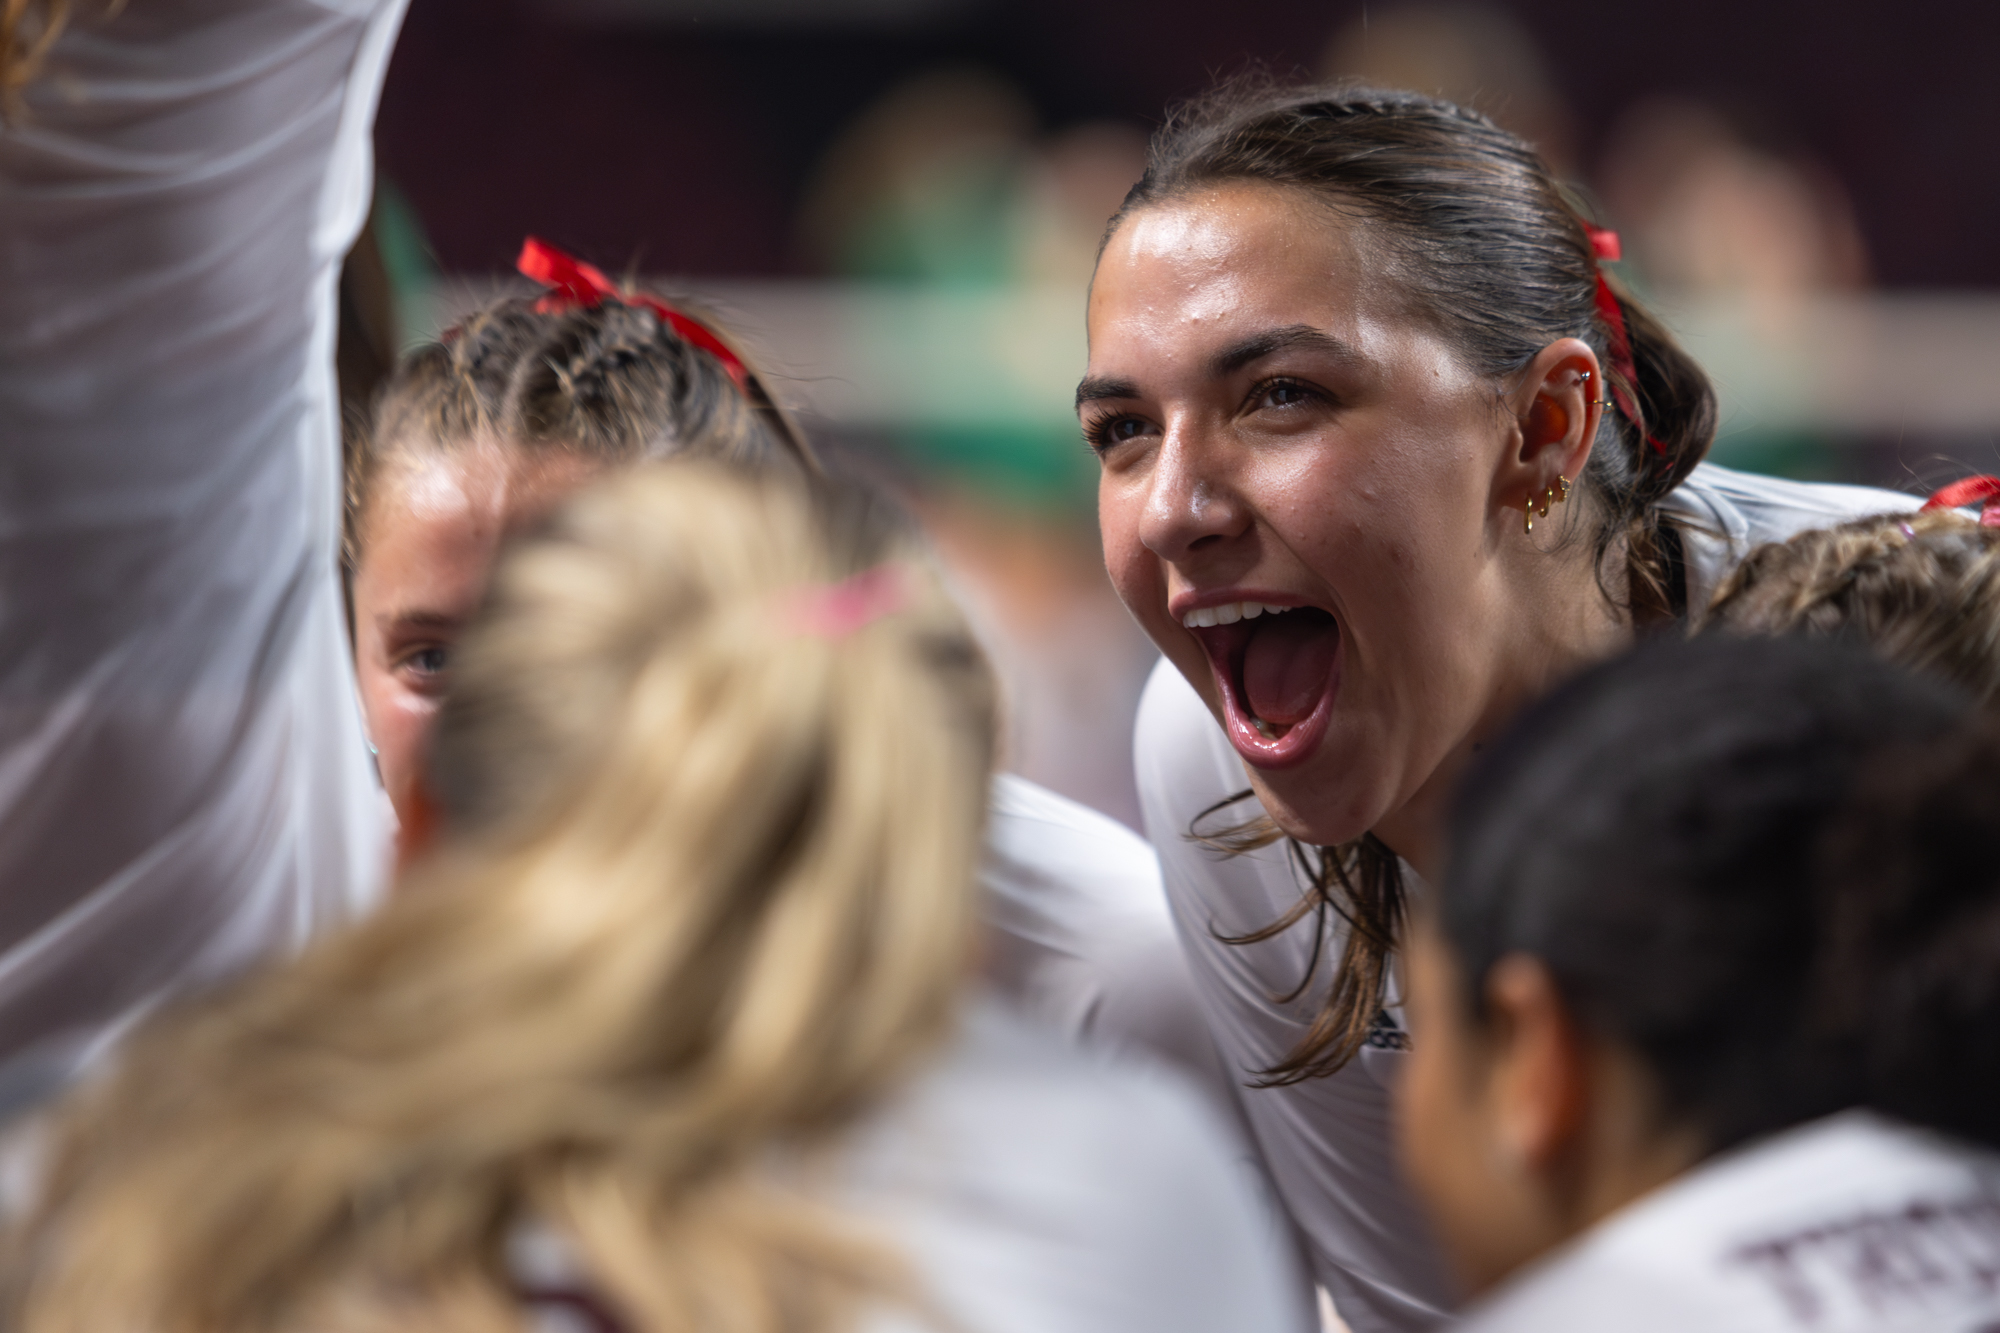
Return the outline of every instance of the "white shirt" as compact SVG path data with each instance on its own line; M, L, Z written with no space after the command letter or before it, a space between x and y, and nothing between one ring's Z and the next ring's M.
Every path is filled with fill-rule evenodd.
M106 20L78 6L28 96L29 118L0 132L0 862L0 1114L37 1097L165 995L291 945L364 907L381 879L388 824L356 713L335 562L341 487L333 363L336 275L371 197L370 124L403 0L142 0Z
M44 1093L165 995L296 943L366 907L380 888L389 824L358 723L335 574L340 478L332 361L338 268L371 196L369 131L401 0L148 0L105 24L78 13L30 93L31 120L0 134L0 419L7 433L0 491L0 917L0 1116ZM987 887L996 979L1025 1010L1079 1040L1164 1057L1223 1091L1147 844L1113 821L1015 777L996 783Z
M1152 846L1118 821L1013 774L999 774L994 782L981 884L986 938L983 972L990 983L1025 1014L1089 1046L1163 1060L1196 1079L1233 1115L1234 1098L1198 1006L1188 961L1177 937Z
M1217 1118L1177 1079L1141 1066L1104 1064L1006 1009L976 1000L967 1006L954 1041L860 1125L844 1148L834 1202L860 1226L874 1228L908 1258L922 1289L943 1316L942 1327L985 1333L1305 1333L1283 1219L1260 1201L1253 1175L1221 1149ZM531 1292L577 1288L576 1262L545 1235L514 1245L514 1271ZM891 1308L863 1319L865 1333L916 1333L934 1326ZM576 1327L555 1302L530 1302L545 1333Z
M1143 814L1210 1029L1228 1067L1239 1072L1237 1095L1276 1188L1305 1238L1314 1275L1355 1333L1424 1328L1440 1319L1453 1301L1441 1259L1395 1164L1390 1122L1390 1092L1404 1056L1399 1033L1386 1033L1337 1074L1286 1087L1253 1090L1241 1084L1282 1059L1304 1034L1325 995L1344 939L1337 917L1329 921L1313 983L1290 1005L1272 1000L1299 987L1316 946L1310 918L1278 937L1253 945L1226 945L1217 935L1241 935L1269 925L1297 903L1305 886L1281 844L1229 858L1197 846L1185 836L1195 818L1214 803L1249 786L1245 767L1198 695L1170 663L1161 662L1141 702L1134 749ZM1864 488L1790 482L1700 466L1666 506L1684 525L1692 606L1703 605L1723 576L1755 545L1865 514L1916 507L1914 497ZM1226 824L1263 813L1253 797L1222 812ZM1392 992L1389 1013L1401 1025L1400 1004Z
M1562 1250L1521 1272L1466 1315L1464 1333L1872 1333L1982 1333L2000 1326L2000 1156L1856 1110L1809 1124L1712 1160L1618 1211Z

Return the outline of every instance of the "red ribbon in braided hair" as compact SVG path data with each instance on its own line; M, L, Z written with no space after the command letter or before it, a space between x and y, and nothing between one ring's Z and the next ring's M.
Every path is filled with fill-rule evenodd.
M1628 387L1638 382L1627 328L1621 305L1605 278L1601 265L1606 262L1618 262L1622 257L1622 249L1617 232L1583 221L1582 225L1591 243L1599 265L1596 271L1595 305L1607 329L1609 362L1606 384L1614 403L1655 452L1665 456L1666 444L1646 431L1645 424Z
M742 361L712 330L656 298L640 293L624 293L599 270L531 235L525 241L516 265L520 273L553 289L536 303L537 312L553 313L573 307L594 308L608 298L650 310L686 342L711 354L718 360L740 390L748 391L748 372Z
M1977 503L1981 508L1979 521L1981 526L2000 526L2000 505L1994 502L2000 498L2000 478L1988 475L1976 475L1964 478L1935 492L1921 507L1923 511L1967 507Z

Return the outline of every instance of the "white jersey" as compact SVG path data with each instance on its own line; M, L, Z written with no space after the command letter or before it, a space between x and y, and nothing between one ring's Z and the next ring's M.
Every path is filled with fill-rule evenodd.
M46 1092L156 1001L353 916L379 891L389 824L357 720L335 571L340 479L332 356L338 268L370 198L369 127L400 10L399 0L149 0L104 25L79 12L30 94L30 119L0 134L0 413L8 471L0 479L0 919L0 1117ZM1015 777L996 782L986 884L995 979L1026 1012L1091 1044L1151 1052L1221 1087L1219 1064L1200 1024L1149 846L1113 821Z
M1569 1245L1517 1274L1465 1315L1464 1333L1877 1333L1983 1333L2000 1326L2000 1156L1856 1110L1806 1125L1714 1159L1621 1209Z
M831 1201L858 1226L894 1245L910 1262L919 1290L943 1318L935 1323L889 1308L863 1320L864 1333L913 1333L938 1327L988 1333L1304 1333L1283 1219L1260 1201L1252 1175L1220 1149L1216 1116L1179 1081L1143 1066L1107 1066L997 1004L968 1003L957 1038L857 1128L832 1176ZM539 1329L572 1330L580 1267L553 1236L530 1231L513 1245L513 1268Z
M1238 1077L1237 1094L1274 1184L1305 1238L1314 1275L1355 1333L1424 1328L1440 1319L1453 1303L1442 1260L1394 1162L1389 1093L1405 1054L1398 996L1390 994L1390 1021L1347 1067L1332 1076L1283 1087L1255 1089L1242 1085L1279 1061L1301 1040L1328 990L1344 939L1337 917L1325 922L1325 938L1316 938L1312 919L1257 945L1230 945L1220 938L1265 928L1298 903L1304 886L1282 843L1234 858L1207 851L1186 836L1194 820L1213 805L1249 787L1244 765L1198 695L1170 663L1160 663L1142 699L1136 735L1137 776L1146 828L1160 858L1168 898L1193 969L1201 1006L1225 1063ZM1916 507L1914 497L1864 488L1788 482L1700 466L1667 505L1684 527L1691 606L1703 605L1724 575L1755 545L1871 513ZM1222 812L1229 822L1263 813L1253 797ZM1291 1004L1274 1000L1299 988L1317 957L1314 979Z
M1114 819L1017 776L1003 773L995 778L981 883L986 934L983 972L991 984L1023 1013L1089 1046L1161 1059L1197 1079L1233 1110L1233 1097L1195 997L1190 969L1168 909L1157 859L1150 844Z
M359 726L335 566L341 489L333 352L338 270L371 198L371 120L403 0L142 0L105 19L78 5L27 96L28 116L0 133L0 885L0 1114L40 1095L166 994L296 943L363 908L382 878L388 820Z

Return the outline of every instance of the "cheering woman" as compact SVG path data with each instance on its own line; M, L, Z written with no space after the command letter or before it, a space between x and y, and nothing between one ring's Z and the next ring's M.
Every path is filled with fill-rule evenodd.
M1086 437L1101 459L1100 514L1108 567L1124 601L1166 655L1141 705L1136 750L1144 812L1209 1020L1271 1173L1307 1240L1317 1276L1356 1333L1427 1326L1450 1305L1449 1285L1391 1158L1387 1095L1405 1055L1397 961L1407 897L1439 869L1441 805L1461 767L1514 712L1563 676L1700 605L1749 544L1916 501L1884 492L1753 479L1701 464L1716 421L1710 385L1654 318L1604 276L1617 242L1579 217L1532 148L1475 113L1413 94L1321 88L1226 91L1172 121L1107 235L1089 299L1090 358L1077 403Z

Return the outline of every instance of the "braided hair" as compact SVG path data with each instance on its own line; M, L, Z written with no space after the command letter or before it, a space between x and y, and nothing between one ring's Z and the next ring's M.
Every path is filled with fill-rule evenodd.
M547 311L531 298L506 298L477 310L436 340L404 354L377 399L367 429L355 433L347 446L342 564L350 582L360 554L369 499L386 461L408 452L449 450L483 437L523 450L567 452L611 464L690 453L755 466L820 470L807 440L768 389L766 376L733 344L748 373L741 389L712 355L691 345L649 309L611 298L593 306Z
M1985 526L1951 509L1916 514L1894 513L1855 520L1830 529L1804 532L1753 551L1721 586L1699 624L1703 631L1743 635L1829 638L1853 641L1908 668L1949 679L1989 709L2000 696L2000 528Z

